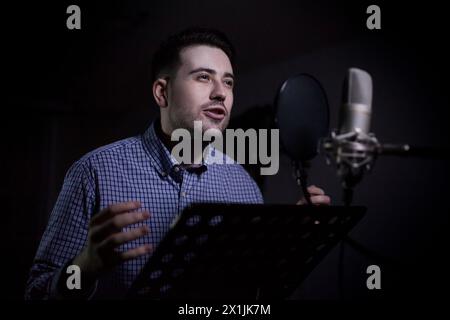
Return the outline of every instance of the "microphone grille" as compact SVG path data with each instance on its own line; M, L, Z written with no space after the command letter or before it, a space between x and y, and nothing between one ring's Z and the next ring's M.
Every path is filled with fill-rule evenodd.
M347 78L344 82L344 92L343 96L345 100L344 103L355 104L361 104L371 106L372 100L372 79L369 73L363 70L355 68L350 68L348 71Z

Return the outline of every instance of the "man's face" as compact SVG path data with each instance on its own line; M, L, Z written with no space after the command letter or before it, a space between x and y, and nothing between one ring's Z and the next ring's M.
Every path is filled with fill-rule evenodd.
M174 78L170 78L168 84L168 124L171 130L182 128L189 129L192 133L194 126L194 121L202 121L203 131L214 128L222 131L227 127L229 120L233 102L233 87L234 83L232 66L228 57L221 49L204 45L194 45L182 49L180 53L180 64L177 70Z

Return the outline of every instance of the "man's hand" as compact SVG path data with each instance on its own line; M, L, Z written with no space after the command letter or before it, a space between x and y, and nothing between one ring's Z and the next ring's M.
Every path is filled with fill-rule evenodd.
M88 282L93 282L102 272L106 271L123 262L149 253L152 249L150 245L145 245L123 252L115 251L119 246L139 238L149 233L149 228L145 226L134 228L122 233L122 229L130 225L146 220L150 217L150 213L146 211L136 212L135 210L141 207L140 202L124 202L112 205L106 208L93 217L90 222L87 245L78 256L74 259L73 264L78 265L85 276L91 281Z
M324 190L320 188L313 185L312 185L307 188L307 189L310 194L310 198L313 205L330 205L331 203L331 198L325 194ZM303 205L307 203L306 199L302 197L297 203L297 205Z

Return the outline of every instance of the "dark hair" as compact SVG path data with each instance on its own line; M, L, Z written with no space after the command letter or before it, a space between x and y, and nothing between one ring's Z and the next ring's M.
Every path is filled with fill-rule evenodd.
M196 27L183 30L179 33L172 35L162 42L159 48L155 53L152 60L152 82L156 80L159 75L163 72L173 73L180 63L179 55L180 51L187 46L196 45L207 45L221 49L228 57L234 69L234 64L235 52L233 46L224 33L217 30Z

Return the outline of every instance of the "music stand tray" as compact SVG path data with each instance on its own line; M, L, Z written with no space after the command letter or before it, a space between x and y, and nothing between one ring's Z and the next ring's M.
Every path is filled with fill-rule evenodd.
M171 227L131 287L128 298L162 299L167 298L186 299L285 299L293 292L313 269L346 234L352 229L365 213L366 207L317 206L243 204L194 204L183 211L174 221Z

